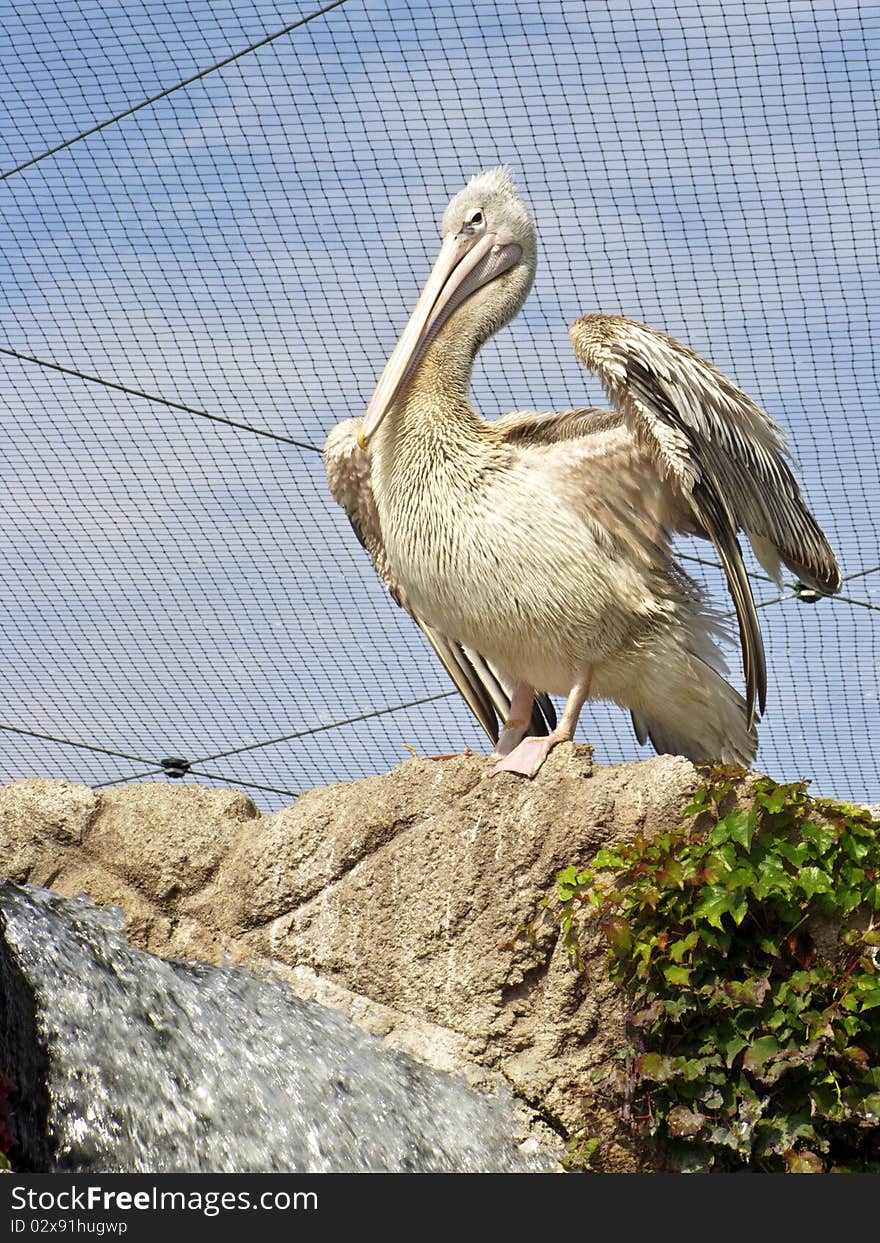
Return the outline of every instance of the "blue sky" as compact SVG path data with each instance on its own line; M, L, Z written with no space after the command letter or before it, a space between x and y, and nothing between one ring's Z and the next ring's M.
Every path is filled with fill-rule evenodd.
M572 358L565 326L585 310L620 311L668 330L714 360L787 427L807 496L851 575L878 565L878 382L870 313L880 297L874 207L880 177L876 83L880 6L854 3L674 3L348 3L2 182L2 322L5 347L319 446L334 421L361 412L434 256L441 208L468 175L502 161L510 164L536 217L541 245L539 275L524 314L482 352L474 394L484 413L602 403L601 391ZM98 783L149 771L163 754L208 757L447 691L446 676L384 593L327 493L317 455L1 355L4 508L0 639L5 671L0 723L126 753L131 762L0 730L2 776L42 774ZM168 3L0 4L0 165L8 170L286 25L313 5ZM878 613L856 604L793 602L763 609L772 680L758 763L777 777L813 776L820 792L880 799ZM484 744L466 710L451 698L202 764L202 770L285 791L380 770L406 756L405 743L432 753ZM641 757L623 712L596 708L580 726L602 760ZM845 594L880 607L880 573L851 580ZM278 806L284 795L254 790L259 806ZM717 574L707 571L715 599L725 598ZM759 601L778 594L756 579Z

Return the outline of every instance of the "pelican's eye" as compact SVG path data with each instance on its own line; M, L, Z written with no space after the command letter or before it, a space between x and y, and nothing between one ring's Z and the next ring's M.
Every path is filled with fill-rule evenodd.
M484 215L481 209L477 208L471 212L464 222L464 231L471 234L481 233L485 227L485 220Z

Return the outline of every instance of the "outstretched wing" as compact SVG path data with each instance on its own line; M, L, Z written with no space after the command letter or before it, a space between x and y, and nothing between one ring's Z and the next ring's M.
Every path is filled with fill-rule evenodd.
M368 455L356 444L361 419L349 419L334 427L327 438L323 455L330 492L346 513L358 539L368 552L375 568L395 602L408 611L422 631L475 717L493 743L499 740L499 724L509 717L511 690L502 675L478 653L450 639L429 625L412 610L388 560L372 489ZM556 726L556 715L552 703L546 695L538 695L533 708L531 728L533 734L543 736Z
M684 504L680 528L712 539L723 565L739 622L750 726L756 702L763 711L766 694L766 664L758 619L737 536L740 529L748 536L762 565L778 580L781 560L806 584L827 595L840 590L840 570L830 545L806 505L787 461L782 429L713 365L665 334L622 316L587 315L571 325L570 334L577 357L600 378L614 406L655 461L659 475Z

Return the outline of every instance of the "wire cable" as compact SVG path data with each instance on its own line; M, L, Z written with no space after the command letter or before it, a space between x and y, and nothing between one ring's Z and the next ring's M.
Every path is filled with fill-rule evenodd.
M333 2L234 53L138 103L6 171L0 174L0 181L5 180L144 109L242 58L341 6L348 0L333 0Z
M141 763L150 763L146 758L92 744L75 741L49 734L0 723L0 730L55 743L64 746L92 751L97 753Z
M140 398L214 422L316 453L320 454L321 450L317 446L266 429L262 429L153 394L47 360L38 358L0 345L0 352L21 361L27 362Z
M458 692L453 690L413 699L405 703L378 709L329 723L311 727L283 736L206 756L196 762L201 764L229 756L243 753L329 731L383 716L390 715L414 707L455 697Z

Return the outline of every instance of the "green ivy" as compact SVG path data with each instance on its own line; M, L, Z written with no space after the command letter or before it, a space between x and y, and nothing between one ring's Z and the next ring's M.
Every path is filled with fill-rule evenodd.
M880 874L880 827L864 809L808 797L804 784L778 785L763 777L745 787L734 770L715 770L687 809L682 827L598 853L587 870L567 869L558 876L558 910L567 946L580 959L578 936L585 907L598 917L608 943L610 971L629 996L628 1050L603 1087L623 1095L636 1132L658 1141L676 1168L811 1172L880 1169ZM822 954L819 947L831 937L831 952Z

